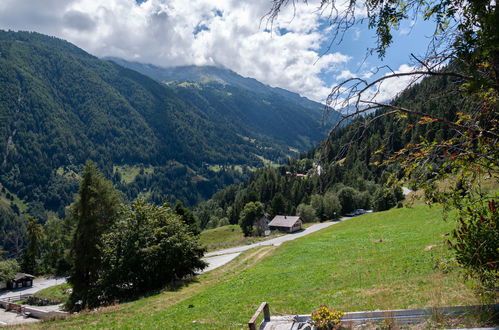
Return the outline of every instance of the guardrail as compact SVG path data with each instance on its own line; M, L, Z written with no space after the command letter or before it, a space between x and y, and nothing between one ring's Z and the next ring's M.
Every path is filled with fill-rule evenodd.
M389 321L399 325L405 325L423 322L435 316L450 316L450 317L462 315L466 313L487 310L499 314L499 304L493 305L471 306L436 307L434 308L426 308L399 310L367 311L359 312L346 312L341 319L342 324L349 326L361 323L375 323L385 321ZM284 319L291 322L300 323L310 321L311 315L293 315L270 317L269 303L263 302L248 323L249 330L256 330L256 325L257 319L261 312L264 311L264 323L271 325L273 321L280 322Z
M30 297L34 294L18 294L14 295L6 297L2 297L1 296L0 301L12 302L22 300Z

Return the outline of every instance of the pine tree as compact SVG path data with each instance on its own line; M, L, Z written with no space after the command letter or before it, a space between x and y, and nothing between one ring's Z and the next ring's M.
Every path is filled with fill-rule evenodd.
M41 225L37 221L35 218L30 216L28 221L27 232L28 243L23 255L22 266L22 270L27 273L32 274L36 274L39 272L38 265L42 248L43 240L43 229Z
M70 308L74 310L80 308L91 308L99 305L98 297L100 293L97 287L98 274L101 267L101 255L100 248L102 235L108 231L116 219L120 203L120 195L113 187L111 182L105 179L92 161L87 161L84 170L77 200L72 206L71 215L76 224L76 230L73 238L71 256L73 266L69 281L74 286L70 301Z
M199 235L200 233L198 222L195 217L193 213L189 209L184 207L182 203L183 202L177 201L174 208L175 212L177 215L181 216L182 222L188 226L190 232L194 235Z

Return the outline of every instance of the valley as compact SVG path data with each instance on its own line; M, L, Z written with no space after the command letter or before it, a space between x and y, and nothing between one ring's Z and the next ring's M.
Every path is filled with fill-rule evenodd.
M499 50L499 13L496 1L298 1L274 0L267 3L251 1L111 0L32 1L18 0L0 3L0 309L0 324L15 328L220 329L271 329L270 315L288 319L279 329L428 329L495 327L499 326ZM371 315L367 320L358 311Z

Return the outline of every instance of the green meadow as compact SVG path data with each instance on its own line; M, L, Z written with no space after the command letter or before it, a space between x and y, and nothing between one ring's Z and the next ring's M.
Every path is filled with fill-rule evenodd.
M261 302L268 301L273 315L309 313L319 305L326 304L342 311L413 308L417 307L462 305L478 303L467 286L463 282L459 272L452 261L451 252L447 251L444 240L454 224L441 220L441 210L420 205L412 208L403 208L365 215L332 226L314 234L274 247L265 247L248 251L223 267L185 282L176 287L138 300L79 314L66 319L39 323L34 326L72 328L86 327L189 329L205 328L212 329L245 328L247 322Z

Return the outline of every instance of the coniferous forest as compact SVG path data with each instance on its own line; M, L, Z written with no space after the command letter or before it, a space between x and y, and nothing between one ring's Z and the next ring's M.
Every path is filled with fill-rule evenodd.
M238 183L249 176L250 171L267 163L283 163L289 157L309 148L322 138L327 130L322 124L322 105L309 101L305 102L293 93L282 107L295 114L304 114L288 124L284 119L257 121L258 113L276 112L278 104L285 101L286 97L259 83L260 95L240 88L224 91L218 86L207 86L193 90L161 83L109 61L99 59L65 41L36 33L3 31L0 34L0 137L0 192L1 222L0 241L9 255L18 255L26 243L25 227L27 214L37 218L42 224L53 218L64 218L67 206L73 201L78 189L80 174L87 159L92 159L130 202L140 196L154 203L182 201L185 205L192 206L210 197L213 193L227 185ZM233 123L214 110L225 112L235 109L241 113L250 111L252 117ZM269 135L280 130L289 132L298 137L294 142L280 134ZM237 99L253 100L249 108L242 108L243 102ZM297 123L306 124L297 135Z

